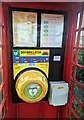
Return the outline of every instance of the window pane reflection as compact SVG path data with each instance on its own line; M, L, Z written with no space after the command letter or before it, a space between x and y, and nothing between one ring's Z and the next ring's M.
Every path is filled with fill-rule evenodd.
M84 104L84 90L79 87L79 86L75 84L74 87L74 94L80 101L81 102Z
M83 67L84 65L84 50L79 50L78 57L78 64L82 65Z
M77 24L77 25L76 29L80 28L79 27L80 15L80 13L78 13Z
M84 27L84 10L83 13L82 25L81 27Z
M73 59L73 63L74 62L76 54L76 49L74 49Z
M80 47L84 47L84 30L82 30L80 34Z
M2 118L6 117L5 116L5 105L2 110Z
M78 102L73 99L73 103L72 107L73 109L78 115L80 119L80 120L84 120L84 109L82 109L78 103L76 103Z
M78 32L76 32L75 43L75 48L77 43Z
M82 82L80 83L84 84L84 69L77 67L76 72L76 77L77 81Z
M76 119L72 113L70 119L71 120L76 120Z
M0 93L0 105L3 99L3 89Z

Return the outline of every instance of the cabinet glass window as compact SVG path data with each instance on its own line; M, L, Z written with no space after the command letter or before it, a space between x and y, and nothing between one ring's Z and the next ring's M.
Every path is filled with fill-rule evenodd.
M41 42L40 47L58 47L62 48L62 41L63 37L64 23L64 15L54 14L41 14Z
M82 30L80 34L80 47L84 47L84 30Z
M13 27L13 46L16 47L36 47L37 45L37 13L29 12L23 12L13 11L12 13Z

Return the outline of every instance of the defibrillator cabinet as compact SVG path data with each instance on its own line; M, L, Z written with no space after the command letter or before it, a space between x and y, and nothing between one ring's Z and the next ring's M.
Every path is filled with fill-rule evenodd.
M61 81L62 79L63 72L64 56L65 45L66 35L67 17L67 13L63 11L57 11L29 9L14 8L10 8L10 30L12 31L11 38L11 55L12 63L11 61L12 67L12 101L15 102L20 102L24 101L29 103L33 103L37 102L41 100L48 100L48 94L50 87L49 85L51 80L51 82L57 81Z

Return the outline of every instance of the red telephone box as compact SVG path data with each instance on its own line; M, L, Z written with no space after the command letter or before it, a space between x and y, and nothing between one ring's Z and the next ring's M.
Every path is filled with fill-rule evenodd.
M2 13L2 20L0 26L0 31L2 28L2 42L0 42L0 53L2 50L2 62L0 62L0 94L1 98L0 103L0 117L3 118L70 118L83 119L84 117L83 115L84 111L84 106L82 97L84 89L83 80L84 79L83 74L84 65L82 61L83 61L84 46L83 42L84 38L84 7L83 3L52 3L41 3L39 2L35 3L27 2L29 3L24 2L24 3L3 2L1 5ZM49 77L47 77L47 71L46 73L43 67L42 71L43 69L45 73L43 73L45 77L46 78L52 82L52 78L56 81L58 80L62 80L68 83L69 90L68 101L66 105L60 106L54 106L50 105L48 101L47 96L42 100L38 102L34 103L29 103L25 102L20 99L15 91L15 86L16 82L14 82L14 81L13 66L19 60L16 60L19 56L13 56L12 52L17 51L20 49L20 54L21 56L19 57L26 65L26 60L24 61L24 56L22 56L21 52L22 51L23 53L24 49L26 49L31 50L32 49L36 50L38 48L38 50L37 51L41 49L46 50L43 52L50 50L50 56L39 58L39 60L47 63L49 58ZM32 48L28 46L21 48L23 46L19 46L13 41L14 39L13 29L14 25L13 17L18 16L18 15L14 13L19 12L35 12L35 16L37 13L37 21L38 25L37 28L37 32L41 31L44 28L41 28L42 16L40 15L43 15L43 20L46 13L47 16L47 13L49 18L50 20L52 16L51 14L55 15L55 14L64 16L64 31L60 31L63 33L61 47L56 47L54 41L49 44L44 45L43 42L45 41L40 41L41 35L41 33L37 33L36 39L38 40L36 44L37 48ZM26 58L26 59L37 59L37 56L34 56L34 58L32 57ZM59 61L61 55L61 62L57 61L58 59ZM21 36L18 35L18 38L21 39ZM80 97L78 93L78 92L81 92ZM25 36L29 34L25 32ZM37 64L38 66L38 63L33 63L34 65ZM75 110L80 108L80 111ZM34 60L33 62L37 62L38 61ZM23 18L25 17L23 16L19 16ZM20 28L21 29L19 24L18 28ZM26 25L24 25L25 27L24 28L26 29ZM18 31L22 33L23 35L22 31ZM1 58L1 53L0 55L0 60ZM55 46L54 48L51 46ZM54 15L53 20L55 17ZM27 63L30 65L32 64ZM17 78L19 79L18 75ZM47 24L49 23L44 23ZM35 40L35 35L34 38ZM30 51L25 51L28 52ZM35 69L37 68L32 68ZM61 88L63 87L58 87Z

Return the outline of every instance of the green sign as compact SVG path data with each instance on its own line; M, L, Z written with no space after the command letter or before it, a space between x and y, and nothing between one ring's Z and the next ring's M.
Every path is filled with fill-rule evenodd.
M25 96L29 99L35 99L39 97L41 95L42 91L41 86L39 84L35 83L31 83L29 84L25 87L24 92Z
M19 55L20 57L20 51L18 50L13 50L13 55L18 57Z

